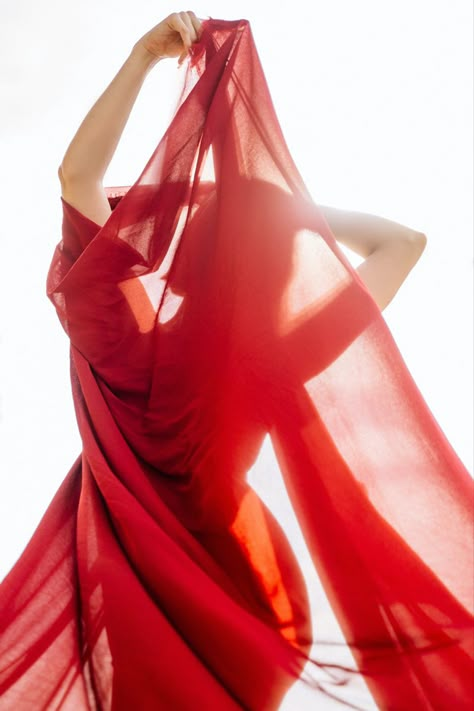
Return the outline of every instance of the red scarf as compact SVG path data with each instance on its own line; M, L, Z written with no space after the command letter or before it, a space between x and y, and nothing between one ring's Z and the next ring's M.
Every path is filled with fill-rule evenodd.
M315 697L311 708L324 708L325 695L339 696L347 707L362 708L361 679L378 707L388 711L469 711L473 703L473 482L426 405L375 302L334 239L329 226L311 198L285 144L247 21L207 20L189 63L176 115L137 181L131 187L106 189L113 212L101 228L63 200L63 232L48 273L47 292L70 339L73 395L83 448L22 555L1 585L0 708L22 711L59 709L269 711L275 709L300 676ZM282 521L245 480L250 467L270 489L281 475L313 564L343 636L343 643L327 636L313 619L301 551L291 544ZM276 459L258 455L270 437ZM201 179L205 163L214 170L214 179ZM353 652L344 662L340 650Z

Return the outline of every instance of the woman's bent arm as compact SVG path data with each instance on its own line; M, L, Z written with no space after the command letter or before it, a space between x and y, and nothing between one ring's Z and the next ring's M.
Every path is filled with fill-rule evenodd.
M58 174L61 182L62 196L87 217L101 226L112 212L102 184L103 178L115 151L144 80L151 68L164 57L178 57L182 60L191 46L198 38L201 24L195 14L190 11L170 15L144 35L134 46L130 54L112 81L87 114L72 140L63 158Z
M326 206L319 206L330 226L336 240L366 259L357 268L358 273L379 307L382 310L389 304L422 254L427 242L426 236L420 232L390 220L375 215L352 211L348 211Z
M65 154L58 172L60 178L63 198L92 220L100 225L104 224L111 212L111 209L102 185L102 180L115 151L143 82L149 70L159 59L146 54L140 47L135 47L112 81L87 114L75 135Z

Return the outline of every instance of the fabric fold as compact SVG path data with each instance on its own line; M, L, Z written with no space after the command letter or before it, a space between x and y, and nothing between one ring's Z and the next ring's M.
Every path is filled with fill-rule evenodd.
M0 586L0 710L18 710L195 710L197 697L202 709L276 711L299 682L311 696L310 709L337 699L340 707L392 711L470 711L473 703L474 482L425 403L373 298L339 246L291 158L274 109L248 21L208 19L191 54L174 118L134 185L105 188L113 212L100 227L63 199L62 239L56 247L47 276L46 292L70 341L72 393L83 448L24 551ZM292 539L292 524L277 515L279 501L292 508L302 541ZM317 614L324 597L333 618L330 636ZM264 481L265 497L251 481Z

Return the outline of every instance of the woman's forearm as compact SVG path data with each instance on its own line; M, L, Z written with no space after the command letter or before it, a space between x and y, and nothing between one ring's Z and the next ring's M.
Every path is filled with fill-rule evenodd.
M79 127L64 155L60 168L60 174L63 180L96 183L101 182L113 156L144 80L150 69L161 59L152 55L139 45L135 45L127 58L109 85L91 108Z

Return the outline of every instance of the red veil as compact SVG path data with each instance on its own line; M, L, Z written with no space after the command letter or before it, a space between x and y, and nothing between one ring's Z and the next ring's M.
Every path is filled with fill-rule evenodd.
M279 126L247 21L207 20L189 63L175 118L133 186L106 190L113 212L101 228L62 199L64 231L48 272L47 293L70 340L71 382L83 448L21 556L1 585L0 708L21 711L86 709L119 711L276 710L299 678L312 699L311 708L326 708L332 696L348 707L395 711L473 709L473 482L422 398L374 300L338 246L294 165ZM306 554L341 634L340 638L313 618ZM306 548L290 543L289 528L270 505L280 476ZM268 488L266 504L248 480L249 471ZM213 178L204 179L204 167L213 167Z

